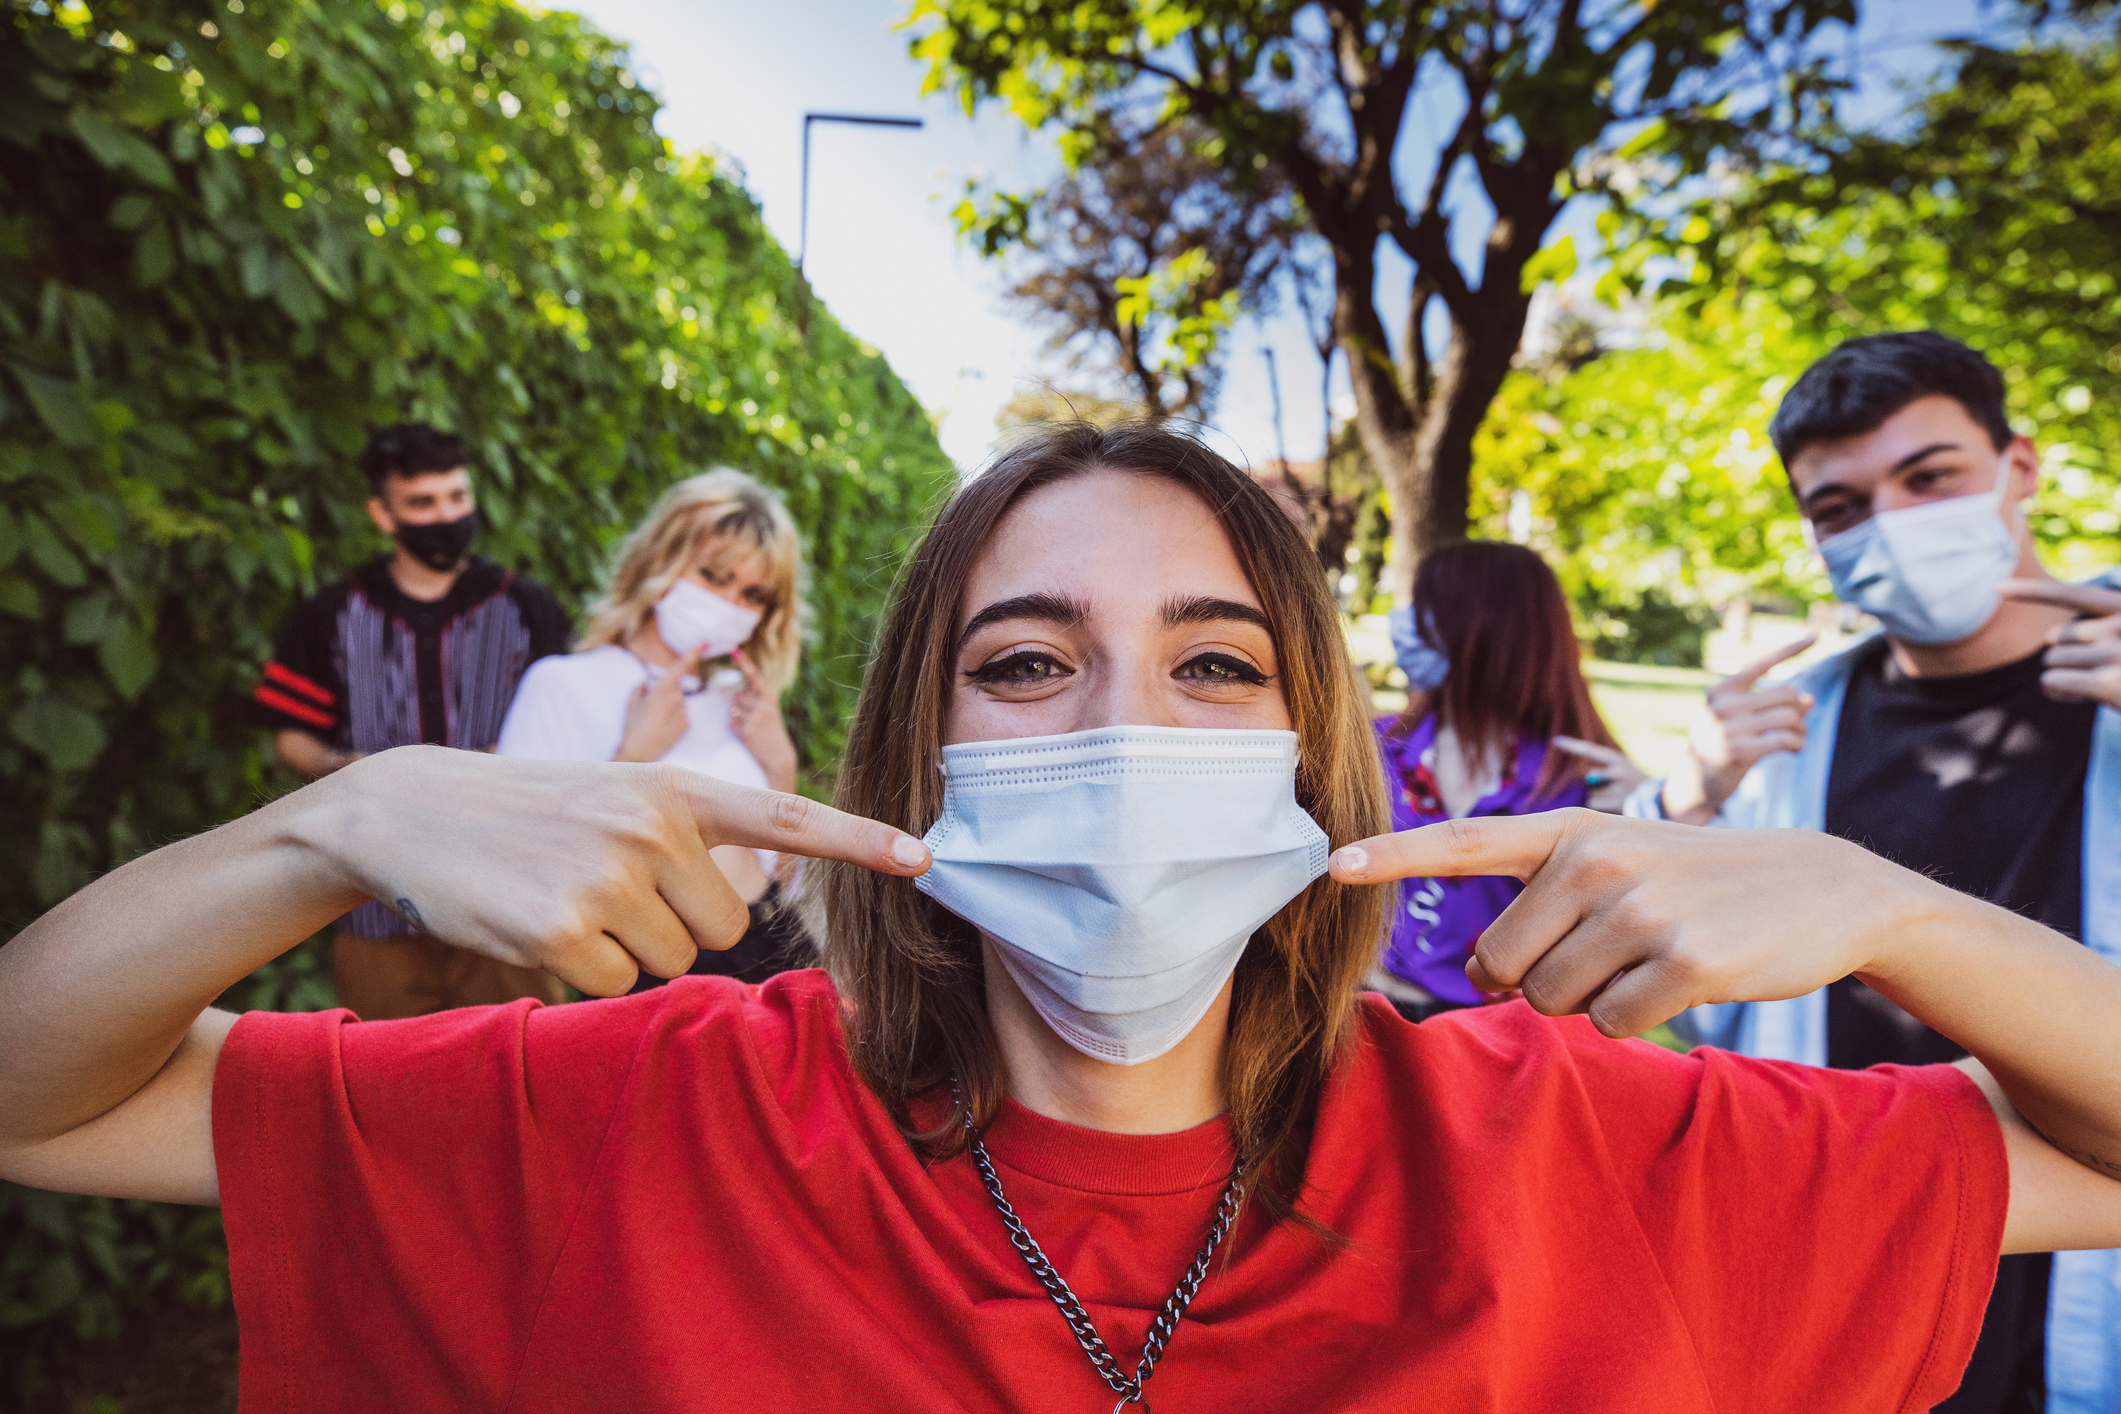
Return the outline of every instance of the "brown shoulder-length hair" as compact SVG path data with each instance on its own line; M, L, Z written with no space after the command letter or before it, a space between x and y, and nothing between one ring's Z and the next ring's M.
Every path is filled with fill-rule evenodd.
M1075 423L1044 430L1003 453L949 502L902 571L858 703L837 783L837 808L923 835L942 812L943 780L939 770L965 586L1012 506L1039 488L1100 469L1159 477L1192 491L1214 511L1265 612L1275 645L1282 689L1300 748L1296 797L1337 846L1390 829L1381 770L1361 691L1315 555L1285 512L1257 483L1195 440L1135 422L1107 428ZM1005 1095L1003 1064L986 1011L981 943L977 929L916 890L912 881L827 862L822 883L824 959L847 1006L847 1034L853 1065L919 1151L932 1160L953 1156L966 1146L959 1112L924 1130L910 1103L956 1075L977 1125L991 1124ZM1390 905L1382 886L1345 886L1322 876L1257 932L1236 969L1224 1084L1250 1190L1276 1218L1294 1214L1316 1106L1329 1072L1352 1040L1357 989L1377 953Z
M1530 548L1502 541L1459 541L1428 552L1417 569L1412 602L1425 639L1446 655L1451 669L1438 690L1411 694L1408 709L1388 730L1403 736L1431 712L1439 712L1471 755L1489 764L1514 762L1520 736L1545 742L1562 733L1612 747L1617 743L1594 705L1580 665L1582 653L1559 580L1543 559ZM1534 800L1545 800L1583 776L1589 762L1550 747L1535 785Z

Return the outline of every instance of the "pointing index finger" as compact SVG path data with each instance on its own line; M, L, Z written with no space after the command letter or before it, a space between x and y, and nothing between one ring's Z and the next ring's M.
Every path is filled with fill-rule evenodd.
M1563 734L1557 734L1552 739L1552 744L1564 752L1587 759L1598 765L1613 766L1621 764L1627 760L1623 752L1603 745Z
M858 817L798 795L732 785L680 768L662 767L677 776L703 836L710 845L733 844L821 859L836 859L881 873L910 877L925 872L931 862L930 851L919 839L881 822Z
M1718 687L1749 689L1764 675L1780 664L1803 653L1817 641L1817 635L1809 633L1753 661L1726 678Z
M2121 592L2093 585L2077 585L2038 579L2013 578L1999 585L1999 592L2007 598L2070 609L2082 616L2099 617L2121 614Z
M1552 810L1524 816L1492 816L1453 820L1398 833L1373 837L1339 849L1328 862L1331 874L1339 882L1354 884L1377 883L1406 878L1447 878L1506 875L1528 881L1552 855L1573 815L1591 812Z

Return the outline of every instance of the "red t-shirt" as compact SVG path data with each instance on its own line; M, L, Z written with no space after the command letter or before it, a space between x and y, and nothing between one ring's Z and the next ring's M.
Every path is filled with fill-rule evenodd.
M1105 1410L1114 1400L1014 1248L968 1159L924 1168L849 1068L830 982L806 971L756 986L689 978L638 997L545 1009L529 1002L359 1025L346 1013L245 1016L228 1039L215 1082L214 1133L242 1333L243 1410ZM1349 1240L1339 1250L1249 1204L1146 1390L1158 1410L1802 1411L1924 1411L1956 1387L1981 1322L1999 1248L2008 1181L1998 1125L1970 1081L1947 1067L1836 1072L1603 1039L1581 1019L1546 1020L1519 1003L1409 1025L1372 998L1359 1045L1320 1103L1304 1208ZM1117 1136L1062 1124L1011 1104L987 1140L1008 1196L1130 1371L1152 1319L1198 1247L1233 1160L1226 1122L1165 1136Z

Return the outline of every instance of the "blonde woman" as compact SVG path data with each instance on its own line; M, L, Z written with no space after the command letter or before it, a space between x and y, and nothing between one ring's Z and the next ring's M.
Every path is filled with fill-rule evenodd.
M526 674L500 732L498 754L539 760L669 762L730 783L786 792L794 789L798 755L780 714L779 697L794 676L800 652L799 532L776 495L747 474L724 467L673 485L621 548L608 589L592 607L577 652L542 659ZM792 913L775 909L774 854L723 845L713 858L753 914L754 926L726 953L704 953L695 971L759 980L809 953Z

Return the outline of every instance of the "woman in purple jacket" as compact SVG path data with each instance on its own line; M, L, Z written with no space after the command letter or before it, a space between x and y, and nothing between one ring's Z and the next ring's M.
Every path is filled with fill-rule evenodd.
M1466 541L1440 548L1421 560L1411 606L1391 615L1396 654L1408 680L1408 709L1375 724L1391 795L1395 831L1458 817L1524 814L1582 804L1615 812L1641 775L1626 759L1594 706L1580 666L1581 652L1559 582L1535 551L1505 542ZM1463 967L1483 931L1523 889L1513 877L1405 879L1387 948L1369 983L1413 1020L1488 1000L1467 981Z

